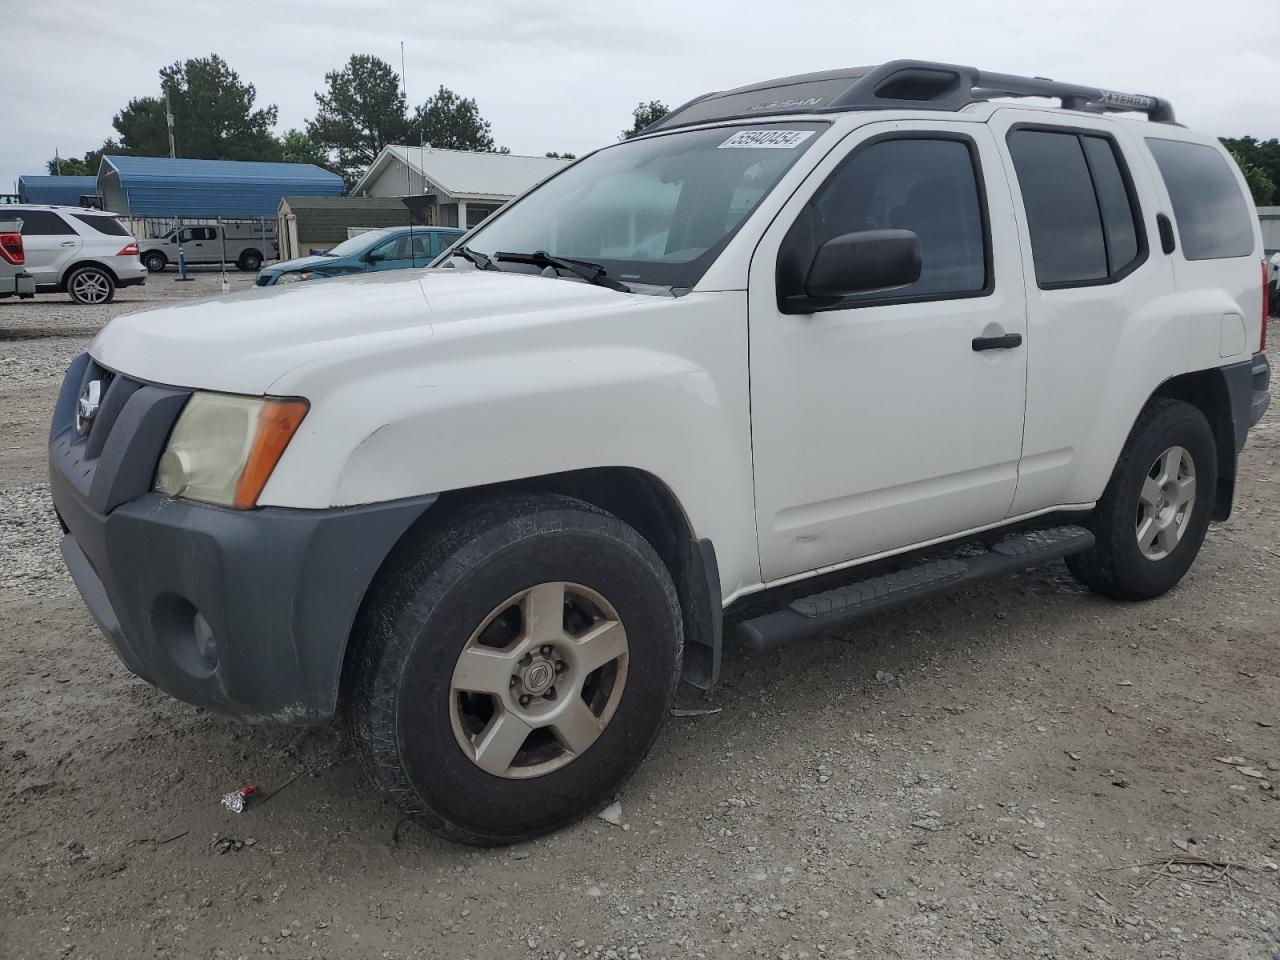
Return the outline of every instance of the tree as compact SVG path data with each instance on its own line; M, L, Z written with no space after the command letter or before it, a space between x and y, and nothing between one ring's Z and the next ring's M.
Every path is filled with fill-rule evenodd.
M496 150L489 122L481 118L476 101L472 98L464 98L442 85L437 93L416 109L411 124L411 137L435 148L488 152Z
M355 53L341 70L325 74L326 92L315 92L318 109L316 117L307 123L306 135L319 147L335 156L337 169L351 185L370 166L386 145L408 141L409 125L399 76L389 64L376 56Z
M79 158L55 158L46 163L49 175L76 176L87 176L96 175L96 169L91 171L85 161Z
M160 95L134 98L112 120L125 151L139 155L164 156L169 154L165 93L169 93L174 119L174 137L178 156L208 159L245 160L279 160L281 149L272 131L278 117L275 104L255 109L256 87L244 81L218 54L176 62L160 70Z
M304 163L313 164L328 169L333 165L326 151L303 131L296 129L289 129L280 140L281 153L283 161L293 163Z
M567 159L569 160L576 159L576 154L569 152L563 152L549 151L545 153L545 157L550 158Z
M1255 204L1259 206L1271 205L1276 193L1276 185L1263 168L1242 158L1239 154L1232 151L1232 155L1240 169L1248 186Z
M60 158L62 175L83 175L96 176L103 155L127 155L132 152L113 139L107 139L99 149L86 151L82 158ZM48 171L52 174L56 173L59 162L55 159L51 159L46 164Z
M1274 138L1262 142L1249 135L1238 138L1222 138L1221 142L1234 155L1254 194L1255 201L1260 205L1280 205L1280 140ZM1268 181L1271 185L1270 191L1265 190Z
M670 112L668 107L659 100L652 100L647 103L639 102L633 111L633 123L630 129L622 131L618 140L627 140L637 135L646 127L660 120Z

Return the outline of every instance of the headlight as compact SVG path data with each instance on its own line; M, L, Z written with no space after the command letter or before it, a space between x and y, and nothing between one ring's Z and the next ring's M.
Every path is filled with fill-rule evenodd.
M291 272L280 274L277 280L277 284L289 283L308 280L312 279L313 273L309 271L301 271L297 272Z
M252 398L198 391L191 396L178 419L156 471L154 489L167 495L241 509L252 509L278 461L307 412L307 401Z

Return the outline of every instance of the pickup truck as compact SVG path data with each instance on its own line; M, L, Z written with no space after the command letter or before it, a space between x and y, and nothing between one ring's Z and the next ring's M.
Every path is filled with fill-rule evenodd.
M175 227L159 237L139 241L141 261L151 273L161 272L169 265L177 265L180 250L187 264L234 263L241 271L256 272L265 260L274 257L276 228L275 221L236 222Z

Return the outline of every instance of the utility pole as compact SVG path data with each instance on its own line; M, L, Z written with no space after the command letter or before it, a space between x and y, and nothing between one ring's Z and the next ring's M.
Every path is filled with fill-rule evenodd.
M61 175L61 164L59 152L57 147L55 147L55 174L59 176Z
M166 83L165 90L166 121L168 136L170 158L176 158L176 154L174 134L174 118L171 107L169 87Z

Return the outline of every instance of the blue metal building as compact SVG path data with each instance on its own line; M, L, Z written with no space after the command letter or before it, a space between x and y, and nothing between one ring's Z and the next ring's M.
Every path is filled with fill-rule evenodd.
M54 204L79 206L81 196L98 194L97 178L92 176L23 175L18 178L18 188L19 202L37 204Z
M280 200L285 196L341 196L345 190L341 177L310 164L184 159L126 156L103 156L96 183L107 210L132 218L275 218Z

